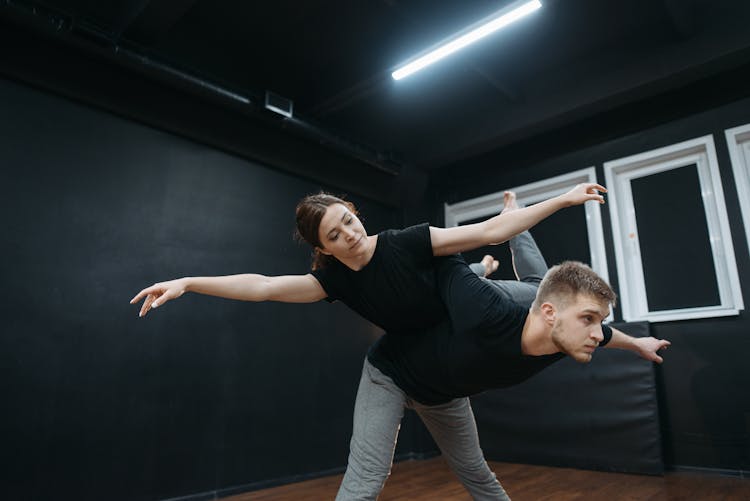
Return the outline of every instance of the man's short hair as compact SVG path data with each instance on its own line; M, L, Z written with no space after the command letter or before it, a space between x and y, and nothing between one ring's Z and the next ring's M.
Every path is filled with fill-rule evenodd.
M532 305L532 309L537 310L545 302L556 303L562 307L579 295L583 295L593 297L613 306L616 302L616 295L612 288L586 264L576 261L565 261L549 269L541 282L535 299Z

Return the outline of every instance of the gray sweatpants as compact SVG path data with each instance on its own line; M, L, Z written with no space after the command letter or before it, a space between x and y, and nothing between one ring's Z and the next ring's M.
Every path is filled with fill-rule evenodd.
M485 461L480 447L475 421L468 398L460 398L443 405L427 406L411 400L391 379L365 360L355 406L353 435L351 440L348 466L336 500L373 500L377 498L390 472L398 433L405 407L415 410L427 427L449 465L475 500L509 500L507 495ZM532 236L528 231L515 236L510 242L514 271L519 281L485 279L504 297L528 308L535 298L538 287L548 267ZM483 265L476 263L471 268L480 276L484 275Z
M375 500L379 495L390 472L399 429L405 407L416 411L428 429L449 465L475 500L510 500L486 462L480 447L476 425L468 397L455 399L445 404L432 406L423 405L409 398L389 377L365 360L355 406L353 431L348 466L337 496L335 500Z

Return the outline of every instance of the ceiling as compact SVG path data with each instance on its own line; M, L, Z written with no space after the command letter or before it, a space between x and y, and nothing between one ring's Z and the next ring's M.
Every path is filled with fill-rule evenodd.
M750 62L750 2L743 0L542 0L543 7L531 15L423 71L398 82L389 77L397 65L512 2L505 0L278 0L271 2L232 0L119 0L113 1L53 0L37 2L15 0L4 3L41 11L71 37L98 38L98 46L125 47L177 71L260 103L266 89L292 100L296 119L391 162L430 170L506 146Z

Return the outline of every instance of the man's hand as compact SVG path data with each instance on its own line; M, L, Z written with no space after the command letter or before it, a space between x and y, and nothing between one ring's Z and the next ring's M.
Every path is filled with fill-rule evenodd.
M635 338L634 342L637 348L637 353L644 359L658 363L662 363L663 359L657 353L656 351L668 349L666 348L672 344L669 341L652 337L645 337L641 338Z

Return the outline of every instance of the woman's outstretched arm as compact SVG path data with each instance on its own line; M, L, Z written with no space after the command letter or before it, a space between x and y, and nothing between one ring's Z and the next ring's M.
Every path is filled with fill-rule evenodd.
M166 302L180 297L186 292L193 292L230 299L249 301L274 301L296 303L309 303L318 301L327 297L326 292L315 277L311 274L278 276L271 277L257 274L242 274L236 275L209 277L187 277L169 281L157 283L140 291L129 303L134 304L145 298L139 314L142 318L151 309L160 306Z
M450 228L442 228L430 227L431 238L434 255L439 256L449 255L474 249L488 245L493 245L501 243L528 229L560 209L593 201L604 203L604 197L598 193L607 191L603 186L593 183L582 183L566 193L527 207L500 214L482 222L468 225Z

